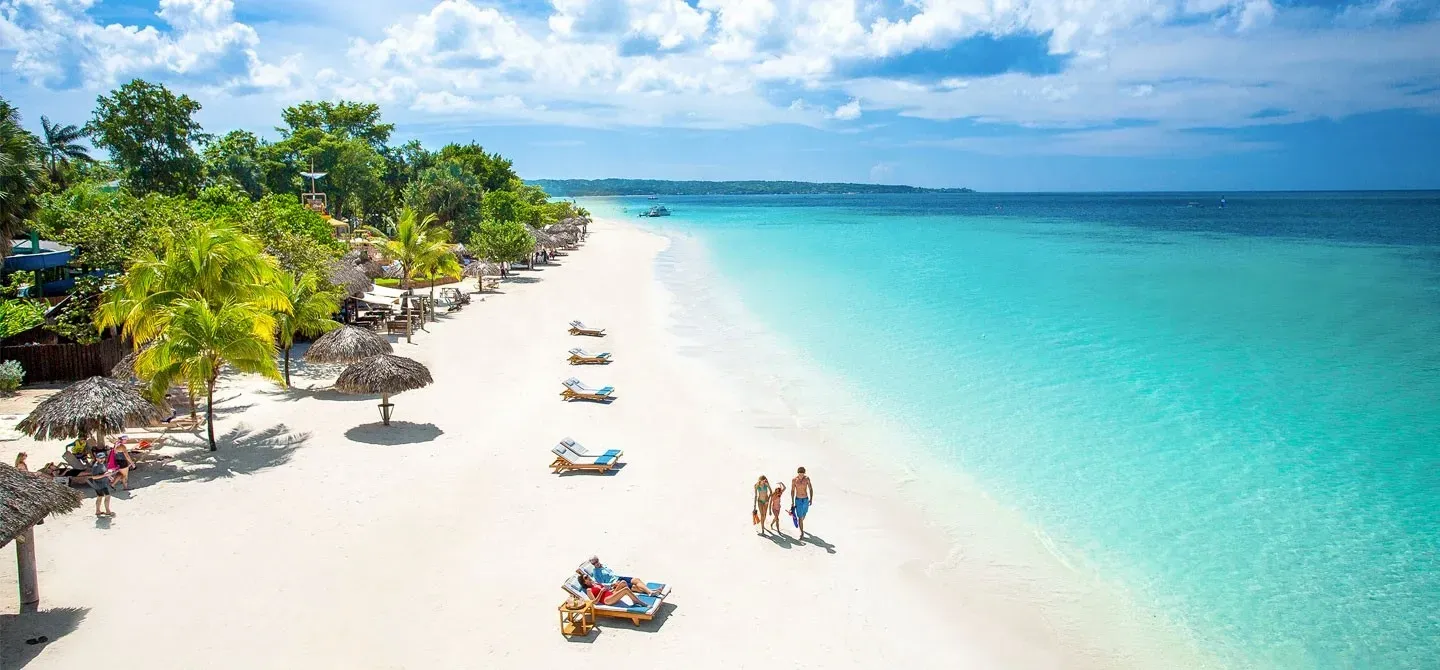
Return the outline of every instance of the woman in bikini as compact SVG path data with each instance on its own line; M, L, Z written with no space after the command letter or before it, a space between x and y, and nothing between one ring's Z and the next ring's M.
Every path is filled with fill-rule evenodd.
M644 606L637 596L623 583L619 582L609 585L601 585L586 575L579 575L580 585L590 600L600 604L609 605L620 604L627 607Z
M760 530L759 534L763 535L766 534L765 522L767 513L769 510L769 503L771 495L771 488L766 476L761 475L754 487L754 510L758 517Z

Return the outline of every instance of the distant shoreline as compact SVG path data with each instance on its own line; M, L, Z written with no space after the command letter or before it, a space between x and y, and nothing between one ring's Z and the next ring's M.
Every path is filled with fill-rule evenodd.
M685 181L622 179L537 179L526 182L542 188L549 194L562 197L721 195L820 195L932 193L973 193L969 188L926 188L913 186L848 183L822 183L795 181L748 180L740 181Z

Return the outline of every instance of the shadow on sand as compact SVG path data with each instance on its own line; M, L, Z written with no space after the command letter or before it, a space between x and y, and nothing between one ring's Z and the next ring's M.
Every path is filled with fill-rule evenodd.
M0 667L7 670L23 668L40 655L49 644L77 629L90 611L86 608L57 608L32 613L10 614L0 615ZM26 640L38 639L42 636L48 640L35 644L27 644Z
M431 423L422 424L400 421L392 421L388 427L380 423L366 424L354 427L345 432L345 437L353 441L369 444L389 446L407 444L415 444L432 441L444 434L443 430Z
M309 433L294 434L282 423L262 430L254 431L242 425L233 428L217 438L218 451L210 452L204 436L189 436L171 444L188 449L165 461L145 463L130 475L130 491L162 481L210 481L251 474L284 464L293 456L293 452L309 439Z

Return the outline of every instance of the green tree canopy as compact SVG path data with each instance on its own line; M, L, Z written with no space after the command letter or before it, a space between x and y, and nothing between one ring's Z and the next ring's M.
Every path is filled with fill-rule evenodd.
M378 104L346 101L333 102L325 101L318 102L308 101L282 110L282 116L285 126L277 129L288 139L305 130L318 130L327 135L361 140L378 151L385 145L394 129L394 124L382 123Z
M264 142L253 133L242 130L234 130L205 145L203 155L207 176L212 183L227 179L248 194L251 199L260 199L268 191L267 164L271 162ZM278 164L271 169L286 169L285 164Z
M480 257L495 262L515 262L525 260L534 252L536 241L521 223L514 221L487 221L475 232L470 241L471 250Z
M467 239L481 220L481 206L483 191L478 180L457 163L446 162L421 172L405 191L405 205L418 209L421 213L435 215L437 222L451 231L453 239Z
M443 147L436 157L439 161L457 163L476 177L486 191L513 190L511 181L517 179L511 161L497 154L487 153L479 144L471 143L466 145L450 144Z
M185 194L195 192L203 177L203 164L192 143L206 139L199 123L193 118L202 105L185 95L176 96L164 86L135 79L108 95L99 97L91 120L85 129L94 139L97 146L107 149L129 185L137 193Z

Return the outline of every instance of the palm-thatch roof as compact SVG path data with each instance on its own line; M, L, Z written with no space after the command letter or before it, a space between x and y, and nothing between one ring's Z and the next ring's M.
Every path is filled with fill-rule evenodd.
M489 261L477 260L465 266L462 276L468 278L477 278L485 276L500 276L501 273L498 265Z
M332 264L328 278L331 284L344 289L349 296L358 296L372 289L374 283L358 266L348 265L343 261Z
M112 367L110 374L112 378L123 380L131 380L137 377L134 367L140 353L154 344L154 340L143 345L138 349L133 349L124 356L116 365Z
M83 497L79 492L56 484L47 478L21 472L8 465L0 464L0 546L4 546L27 529L47 517L72 511L80 506Z
M143 397L130 385L119 380L105 377L91 377L71 385L40 403L28 416L17 425L17 429L39 440L76 438L101 433L123 432L127 426L152 424L167 415L163 409Z
M527 224L526 229L535 240L538 246L553 249L561 246L555 238L543 231Z
M431 374L425 366L411 359L390 354L381 354L356 362L345 369L335 381L334 387L343 393L392 395L426 386L434 382Z
M384 272L382 267L371 255L367 250L361 249L356 249L347 253L342 257L340 262L358 269L371 279L382 277Z
M313 342L305 354L305 361L320 363L351 363L373 356L392 353L393 348L386 338L370 330L353 326L345 325L322 336Z

